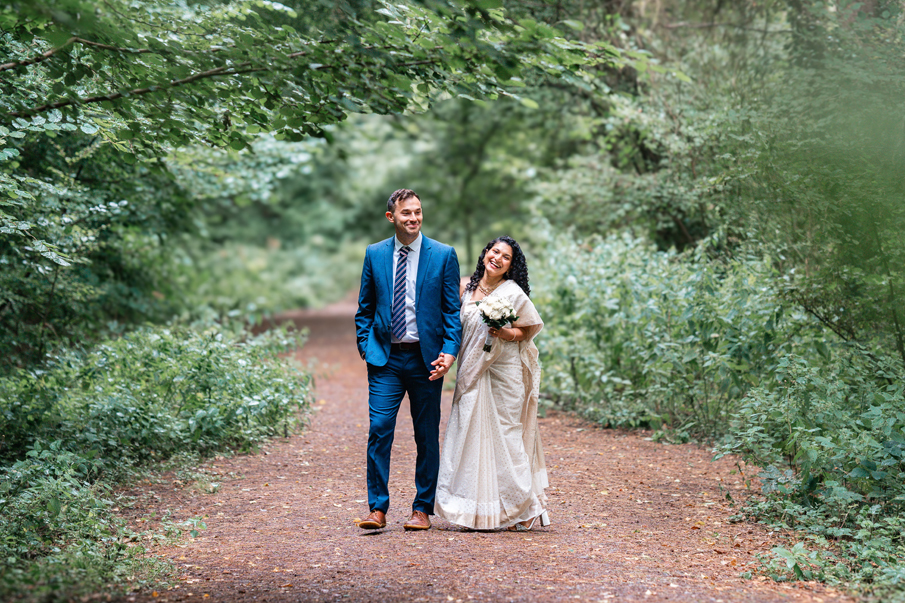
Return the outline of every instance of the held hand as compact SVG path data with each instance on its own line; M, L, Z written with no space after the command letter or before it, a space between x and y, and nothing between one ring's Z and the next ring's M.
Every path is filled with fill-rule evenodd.
M489 334L494 337L500 338L501 340L509 342L514 341L515 335L512 329L509 329L504 327L499 329L493 328L489 328Z
M442 378L449 370L455 360L454 356L447 354L441 352L436 360L430 364L435 367L430 373L429 380L433 381Z
M488 331L491 336L500 338L502 341L512 342L516 341L523 333L522 329L513 327L508 328L505 327L501 328L489 328Z

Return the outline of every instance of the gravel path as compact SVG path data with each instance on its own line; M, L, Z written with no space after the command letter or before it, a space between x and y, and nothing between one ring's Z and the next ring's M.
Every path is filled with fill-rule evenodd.
M316 409L307 432L273 442L256 455L213 459L202 468L222 485L213 495L173 480L144 485L136 517L172 511L175 519L204 516L208 527L194 540L154 551L175 561L179 569L179 586L161 593L140 592L128 600L269 601L609 601L765 602L772 601L851 601L847 597L815 583L778 584L763 578L743 580L739 574L755 566L755 556L785 541L759 525L728 523L733 512L724 494L742 497L746 488L731 459L712 464L709 451L692 445L672 446L646 441L643 434L603 430L567 414L553 413L540 421L550 479L549 499L553 526L527 533L470 533L438 519L430 531L407 533L402 529L414 490L414 445L407 403L403 402L394 448L387 529L375 532L360 530L353 521L366 515L365 454L368 427L366 369L354 350L353 306L347 302L319 312L300 312L285 316L312 330L299 361L312 365L316 379ZM443 417L448 417L451 391L445 391Z

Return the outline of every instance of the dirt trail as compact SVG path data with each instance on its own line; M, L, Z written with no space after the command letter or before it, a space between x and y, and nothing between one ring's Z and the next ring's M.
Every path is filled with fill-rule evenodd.
M364 467L368 424L366 370L355 351L352 306L347 302L319 312L301 312L286 316L311 330L311 338L299 356L304 363L315 362L317 409L306 432L268 445L261 454L208 461L204 470L220 476L221 488L213 495L168 482L151 486L136 514L173 510L176 519L206 515L207 529L191 541L155 552L173 559L179 568L179 586L163 593L141 593L129 600L310 601L711 601L717 603L747 601L850 601L836 592L814 583L778 584L764 579L744 580L738 576L755 563L755 556L782 542L762 526L727 523L732 510L724 494L742 495L744 486L729 460L711 464L709 451L691 445L671 446L646 441L641 434L602 430L567 414L551 414L540 422L550 476L550 513L554 525L528 533L470 533L438 519L430 531L409 533L403 531L414 490L414 446L407 402L403 403L394 446L387 529L376 532L361 531L353 522L367 513ZM451 392L445 391L443 417L448 417Z

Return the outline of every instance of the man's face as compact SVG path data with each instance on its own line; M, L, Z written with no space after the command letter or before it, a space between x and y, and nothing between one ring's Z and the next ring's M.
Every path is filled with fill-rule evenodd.
M397 236L400 240L404 240L408 242L413 241L419 234L422 222L422 210L420 200L416 197L412 197L397 202L393 212L386 212L387 219L394 224Z

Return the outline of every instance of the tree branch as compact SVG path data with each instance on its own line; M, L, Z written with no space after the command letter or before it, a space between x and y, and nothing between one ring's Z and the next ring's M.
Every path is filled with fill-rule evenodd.
M71 45L76 43L92 47L119 52L133 54L144 54L151 53L164 55L172 53L165 50L155 50L148 48L134 49L114 46L97 42L74 36L66 41L63 45L48 51L34 58L0 64L0 72L24 66L28 66L42 62L50 58L60 51ZM287 55L287 58L295 58L306 55L308 51L300 51ZM332 43L336 43L340 40L333 39L329 40L318 40L316 44ZM217 52L222 49L214 47L209 52ZM365 49L370 50L376 47L366 46ZM185 51L191 54L197 54L190 51ZM440 49L439 46L434 49Z
M12 62L0 65L0 71L3 71L15 68L21 66L26 66L39 63L50 58L58 52L74 43L77 39L76 37L72 37L61 46L50 50L30 59L26 59L19 61Z
M83 39L84 38L75 38L75 42L89 46L131 54L143 54L147 53L168 54L170 53L168 51L160 50L154 50L147 48L137 49L123 48Z
M75 104L88 104L115 100L127 96L137 96L190 83L198 80L221 75L231 75L256 71L263 71L268 69L263 67L259 68L243 69L238 68L249 66L251 62L246 62L233 67L229 66L221 67L198 73L180 80L175 80L166 85L136 89L126 92L118 92L106 95L100 95L74 100L70 99L47 104L21 111L11 112L6 115L13 117L24 117Z
M135 54L153 53L162 54L166 54L166 51L155 51L151 49L133 49L118 47L88 40L77 37L72 37L62 45L30 59L25 59L20 61L16 61L0 65L0 72L25 66L36 64L44 61L50 58L60 51L76 43L94 47L126 53Z
M98 95L75 100L71 99L49 103L20 111L9 112L5 115L12 117L28 117L40 113L72 105L79 105L110 101L129 96L138 96L191 83L198 80L224 75L239 75L247 73L266 71L281 71L286 69L276 69L272 67L251 67L252 63L247 61L236 65L220 67L195 74L179 80L173 80L167 84L102 95ZM437 63L440 59L426 59L397 64L396 67L410 67ZM333 67L332 65L320 65L315 70L325 70ZM285 55L289 58L301 56L302 53L293 53L293 55Z
M864 345L857 341L855 332L847 331L824 316L814 308L802 297L793 295L793 298L805 312L816 318L822 324L838 336L846 343L853 346L873 364L876 370L880 371L884 366L880 359ZM884 377L887 383L893 385L893 380L889 377Z

